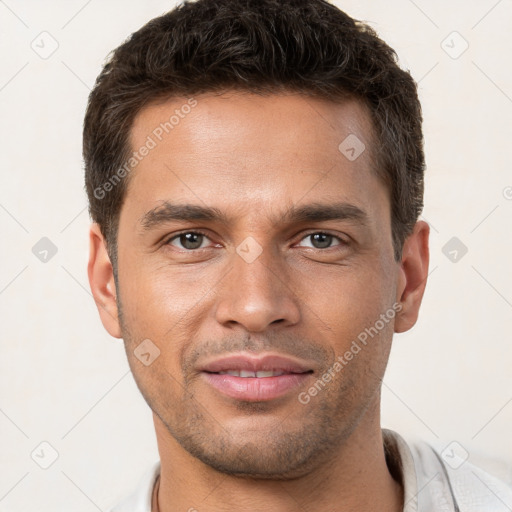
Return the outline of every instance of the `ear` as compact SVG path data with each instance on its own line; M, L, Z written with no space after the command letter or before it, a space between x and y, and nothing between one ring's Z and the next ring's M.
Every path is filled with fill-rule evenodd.
M404 243L397 287L397 295L396 300L401 304L402 308L397 314L395 318L395 325L394 329L396 333L404 332L412 328L417 320L420 306L426 285L428 275L429 259L429 235L430 229L428 224L423 221L418 221L415 225L413 231Z
M112 265L108 255L106 242L97 223L93 223L90 228L90 246L88 268L88 275L91 291L97 306L103 325L110 335L116 338L122 338L121 330L118 318L118 310L116 300L116 291Z

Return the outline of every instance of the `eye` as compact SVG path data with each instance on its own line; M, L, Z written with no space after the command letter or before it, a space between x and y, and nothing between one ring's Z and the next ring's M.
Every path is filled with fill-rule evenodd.
M171 245L187 251L193 251L207 247L209 239L206 234L199 231L190 231L177 234L168 240L164 245ZM316 249L327 249L336 246L346 245L346 242L339 237L325 232L314 232L303 237L302 241L309 240L311 245L301 245L304 247L310 247ZM336 242L334 246L332 242Z
M173 237L166 242L166 245L172 245L185 250L190 251L198 249L203 248L203 243L205 240L209 240L205 234L200 232L194 232L190 231L181 233ZM177 246L175 242L181 244L181 247Z
M310 239L311 243L310 247L317 249L323 249L330 248L333 241L337 241L338 243L334 245L342 245L346 243L340 238L331 234L323 232L316 232L314 233L310 233L301 240L305 240Z

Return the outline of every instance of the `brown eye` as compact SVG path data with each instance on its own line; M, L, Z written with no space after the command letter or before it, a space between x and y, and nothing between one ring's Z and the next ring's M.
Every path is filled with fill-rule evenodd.
M181 248L188 250L200 249L205 239L207 239L206 236L201 233L195 232L187 232L178 235L167 242L170 245L175 245L173 242L179 241Z
M330 246L333 238L332 235L327 234L323 233L315 233L317 234L310 235L311 241L312 239L312 244L317 248L326 248Z
M333 240L339 242L333 245L341 245L341 240L340 238L330 234L322 232L315 232L317 233L312 233L303 238L302 240L310 240L311 245L308 246L317 249L324 249L332 247Z

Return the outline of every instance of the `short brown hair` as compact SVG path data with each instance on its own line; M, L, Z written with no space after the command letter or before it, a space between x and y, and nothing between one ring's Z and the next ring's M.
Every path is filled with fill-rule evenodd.
M129 136L135 116L148 103L160 99L233 89L259 93L297 92L330 100L351 97L362 101L370 111L375 135L374 164L390 193L393 242L395 260L400 261L404 241L411 232L423 208L423 180L425 164L423 148L422 115L415 82L409 73L398 66L396 52L379 38L371 27L352 18L325 0L198 0L184 2L169 12L150 21L132 35L112 53L100 74L90 95L84 123L83 144L86 188L89 200L89 212L94 222L98 223L105 238L115 273L117 262L117 235L120 212L129 176L112 184L112 177L126 175L118 172L130 156Z

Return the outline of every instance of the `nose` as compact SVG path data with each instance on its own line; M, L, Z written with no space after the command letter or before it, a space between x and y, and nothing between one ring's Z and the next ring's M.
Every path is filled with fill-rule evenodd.
M294 293L286 277L287 273L278 260L278 255L273 255L269 249L264 249L254 261L244 259L237 253L233 254L231 269L219 284L216 295L217 299L215 315L217 320L221 325L228 326L240 325L250 332L261 332L273 325L288 326L298 323L300 318L299 299Z

